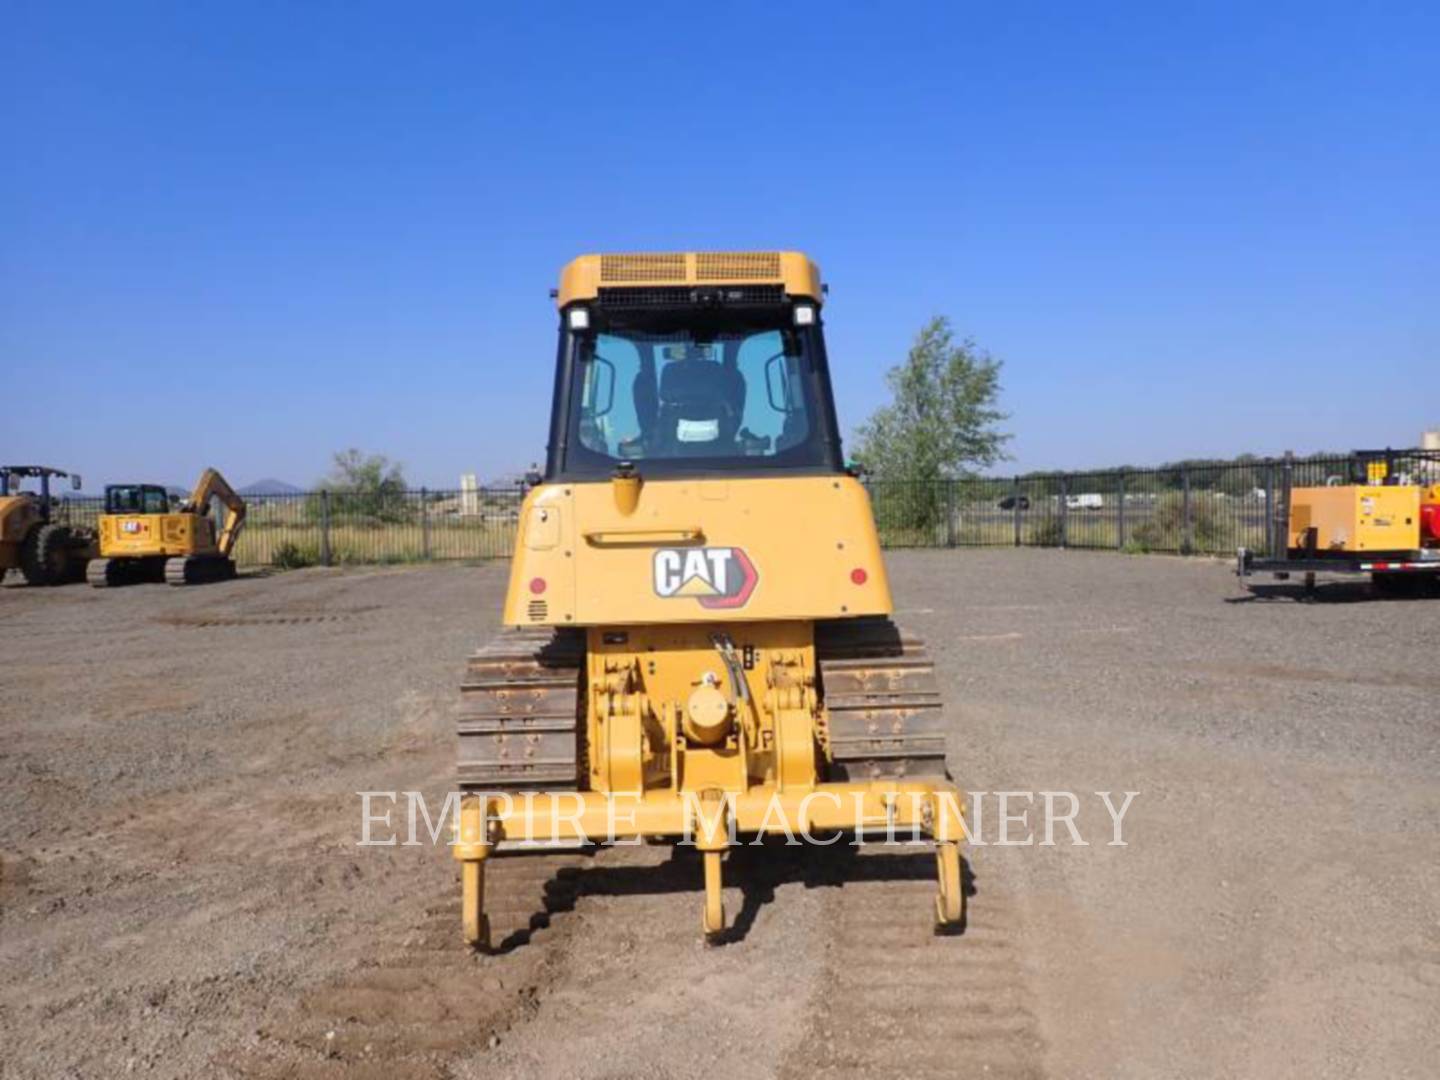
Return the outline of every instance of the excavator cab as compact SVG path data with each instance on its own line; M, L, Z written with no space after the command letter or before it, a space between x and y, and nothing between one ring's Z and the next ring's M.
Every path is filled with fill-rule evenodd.
M105 490L105 514L167 514L171 508L169 494L165 488L155 485L108 485Z

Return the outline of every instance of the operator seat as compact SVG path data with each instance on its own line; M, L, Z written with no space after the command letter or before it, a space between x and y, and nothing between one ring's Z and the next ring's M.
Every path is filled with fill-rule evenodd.
M657 426L657 435L662 454L669 456L701 456L733 454L742 414L745 389L743 377L735 370L713 361L688 358L665 365L661 372Z

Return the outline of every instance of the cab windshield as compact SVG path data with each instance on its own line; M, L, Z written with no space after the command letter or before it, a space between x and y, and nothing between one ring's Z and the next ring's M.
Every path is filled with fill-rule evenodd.
M154 486L107 486L106 493L106 512L112 514L160 514L167 513L169 509L169 498L167 492L162 488Z
M642 472L675 473L791 468L810 470L833 468L838 456L830 431L833 422L817 329L761 324L696 328L653 325L608 325L571 337L569 371L563 471L572 474L609 474L619 462L633 462Z

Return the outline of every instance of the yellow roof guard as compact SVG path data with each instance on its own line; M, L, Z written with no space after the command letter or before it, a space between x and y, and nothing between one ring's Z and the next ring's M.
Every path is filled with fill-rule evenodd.
M611 289L713 286L780 286L786 296L812 298L817 304L824 302L819 267L803 253L790 251L762 251L754 252L696 252L581 255L567 264L561 272L559 288L554 295L561 310L573 302L599 299Z

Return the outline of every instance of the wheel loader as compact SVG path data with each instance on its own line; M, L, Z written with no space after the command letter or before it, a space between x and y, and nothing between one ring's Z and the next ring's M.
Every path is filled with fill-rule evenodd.
M99 588L142 581L162 581L177 586L234 578L236 571L232 555L246 516L246 505L216 469L206 468L187 499L176 501L163 486L147 484L119 484L106 486L104 511L99 518L99 556L88 564L86 575L90 584ZM212 500L218 498L228 512L222 525L212 512Z
M51 478L69 479L73 490L80 490L82 477L46 466L0 466L0 579L11 569L20 569L27 583L34 585L51 585L80 580L87 560L95 551L95 536L92 531L55 520L55 500L51 493ZM20 483L31 478L39 480L39 493L21 490Z
M460 864L463 936L474 948L490 947L485 895L486 862L497 853L553 850L556 845L651 841L694 845L703 888L702 931L713 942L727 929L722 892L726 851L768 835L828 841L900 837L933 844L937 867L936 928L960 925L964 913L959 845L965 829L958 791L949 781L940 694L926 646L891 622L892 600L867 491L844 466L823 335L824 291L816 264L799 252L582 255L563 268L558 289L559 337L546 468L523 502L500 634L468 660L459 718L458 803L452 852Z

